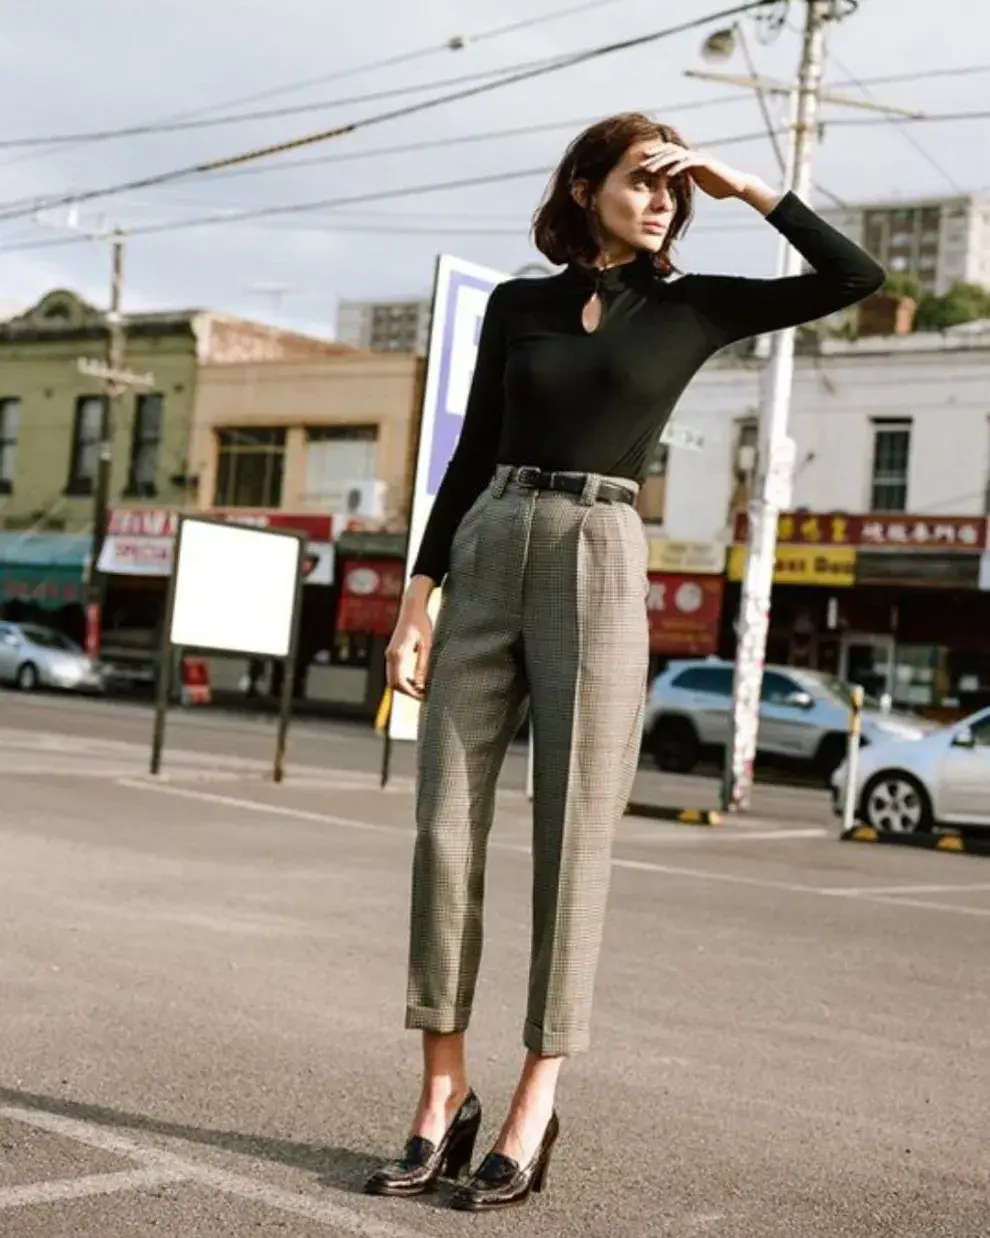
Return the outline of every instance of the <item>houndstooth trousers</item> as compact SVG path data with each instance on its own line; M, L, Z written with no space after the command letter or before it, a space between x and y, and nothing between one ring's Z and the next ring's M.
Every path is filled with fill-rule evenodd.
M613 481L635 491L628 480L588 475L581 495L521 488L509 466L499 466L493 479L463 519L456 533L427 672L427 694L420 720L406 1027L443 1032L463 1031L469 1023L482 947L486 852L500 767L529 702L534 745L532 937L524 1044L541 1055L568 1055L587 1049L595 972L603 932L614 832L624 812L638 760L648 664L646 537L633 505L596 501L599 482Z

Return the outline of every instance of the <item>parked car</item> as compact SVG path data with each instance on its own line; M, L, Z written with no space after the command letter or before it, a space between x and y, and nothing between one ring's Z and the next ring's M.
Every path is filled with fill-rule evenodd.
M985 709L958 723L941 728L917 742L888 742L863 750L859 756L856 789L856 818L877 828L899 833L927 832L937 825L990 826L990 709ZM849 770L844 761L832 777L832 798L834 811L841 816Z
M757 755L801 766L818 774L826 784L845 756L849 713L852 700L850 685L823 672L774 666L765 667L762 686ZM688 773L705 754L720 755L729 739L734 667L731 662L710 659L674 661L654 680L649 691L644 726L644 745L662 770ZM891 739L916 740L932 730L934 725L919 717L868 707L863 711L862 732L865 744Z
M41 625L0 621L0 682L12 683L22 691L33 691L41 687L80 691L101 692L104 688L104 677L99 664L87 656L83 650L65 635Z

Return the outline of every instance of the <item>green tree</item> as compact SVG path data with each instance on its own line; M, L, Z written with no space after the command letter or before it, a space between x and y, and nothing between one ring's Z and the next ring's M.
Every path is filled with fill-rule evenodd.
M926 294L921 300L915 322L915 331L942 331L960 324L990 317L990 290L978 284L959 282L943 295Z
M891 296L904 297L910 297L918 303L922 301L924 294L920 280L915 275L909 274L896 273L888 276L884 284L883 292Z

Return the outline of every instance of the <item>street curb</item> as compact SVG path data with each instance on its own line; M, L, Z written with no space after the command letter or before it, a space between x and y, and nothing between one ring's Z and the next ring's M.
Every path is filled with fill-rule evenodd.
M947 830L916 834L902 834L865 825L856 825L840 834L840 841L912 847L918 849L990 856L990 838L975 838L954 830Z
M674 808L640 802L630 802L625 809L625 815L649 818L680 824L707 827L722 825L722 815L714 810Z

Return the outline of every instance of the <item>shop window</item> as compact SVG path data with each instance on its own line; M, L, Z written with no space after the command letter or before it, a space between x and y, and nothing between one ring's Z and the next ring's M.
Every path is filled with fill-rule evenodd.
M162 434L164 396L158 392L138 396L133 429L127 495L137 497L154 497L156 493L156 484L159 454Z
M894 421L876 420L874 424L874 442L870 502L870 512L903 512L907 510L909 457L910 453L911 421Z
M106 398L102 396L84 396L77 399L74 423L72 448L67 493L71 495L88 495L93 493L98 469L101 431Z
M214 507L228 507L278 508L281 504L286 436L284 428L225 428L217 432L218 460Z
M21 408L19 399L15 398L0 399L0 494L10 494L13 490L16 468L20 430Z

